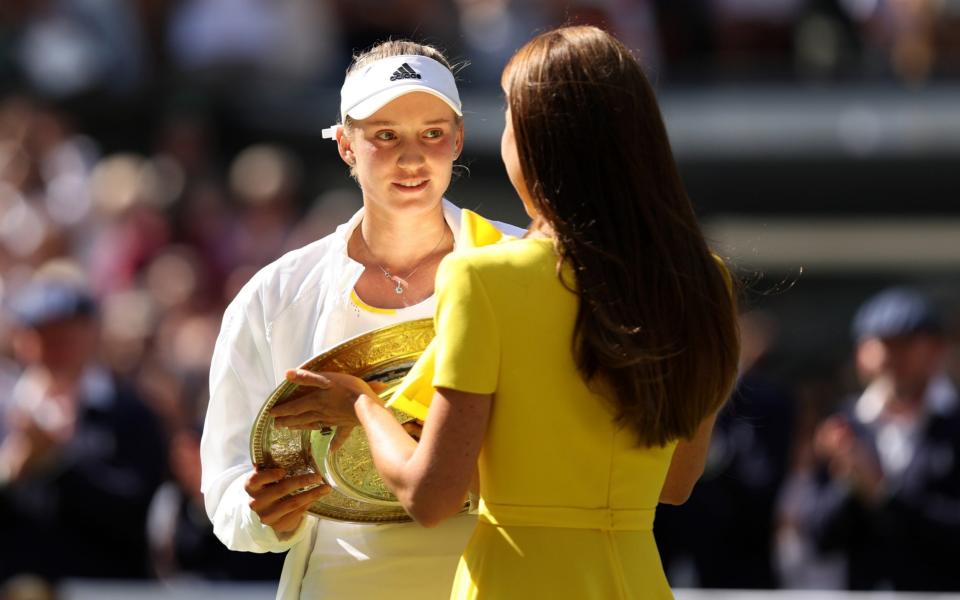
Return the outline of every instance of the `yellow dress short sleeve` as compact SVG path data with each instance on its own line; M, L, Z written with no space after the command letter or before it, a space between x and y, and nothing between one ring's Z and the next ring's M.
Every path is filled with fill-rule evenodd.
M437 293L435 356L434 387L443 387L471 393L492 393L497 389L500 358L500 341L499 326L483 283L467 255L451 255L444 259L438 270L436 285Z

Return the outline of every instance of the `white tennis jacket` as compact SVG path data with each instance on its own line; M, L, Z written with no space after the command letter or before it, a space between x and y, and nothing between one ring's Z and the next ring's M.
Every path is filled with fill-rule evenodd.
M279 583L277 600L300 600L301 590L320 598L369 598L388 594L391 599L448 597L456 562L473 528L474 518L468 515L456 517L434 529L424 529L414 524L365 525L340 523L308 516L297 531L281 540L250 508L244 484L252 470L249 444L252 425L265 400L284 379L285 372L344 340L345 322L352 310L350 294L364 267L347 256L347 241L362 218L362 209L329 236L287 254L259 271L241 290L225 311L210 370L210 397L201 444L202 486L206 509L218 538L231 550L257 552L288 552ZM444 216L459 245L461 222L483 220L443 200ZM503 223L487 222L508 235L520 236L524 231ZM449 573L437 572L438 557L449 562Z

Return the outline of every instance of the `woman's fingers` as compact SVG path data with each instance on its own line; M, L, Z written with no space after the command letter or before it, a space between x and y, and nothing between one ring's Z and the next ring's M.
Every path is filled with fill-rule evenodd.
M274 415L274 422L276 427L287 428L312 428L308 426L324 422L324 417L322 413L318 411L312 411L304 413L287 416L280 416Z
M329 380L331 384L340 386L355 396L363 393L370 389L370 385L364 380L350 374L333 372L324 372L320 375Z
M258 468L247 478L244 488L248 495L253 496L266 486L281 480L285 477L285 471L281 468Z
M390 385L381 381L374 380L367 382L369 386L375 393L379 394L385 390L389 389Z
M274 503L269 507L261 511L257 511L262 523L269 525L279 531L289 531L296 528L303 514L313 502L332 491L329 486L324 485L298 494L287 497Z
M333 386L329 378L321 374L312 372L305 369L296 368L298 369L290 369L286 371L285 376L288 382L324 389L328 389Z
M273 417L298 415L312 411L320 410L342 399L353 396L340 386L339 382L330 380L321 375L301 370L289 370L287 379L299 385L310 386L299 388L289 398L273 406L269 412ZM289 379L294 371L305 374L301 380L301 375L295 375L293 379ZM304 383L309 377L314 383Z
M260 518L261 522L272 527L278 532L287 532L295 530L299 525L303 515L312 503L332 490L319 474L309 474L283 478L283 469L264 469L256 471L248 480L246 487L248 493L251 497L250 507Z
M280 507L281 510L276 515L272 515L268 517L272 522L272 527L279 532L291 532L296 530L311 504L331 491L330 487L325 486L322 488L317 488L301 495L303 498L291 498L288 505ZM279 516L284 509L291 509L285 515Z
M329 410L317 410L302 414L274 418L274 426L278 428L295 429L320 429L325 426L351 426L356 425L356 418L354 414L348 412L340 413Z
M285 401L275 405L269 411L271 415L275 417L299 415L320 409L324 404L324 392L315 392L290 400Z
M300 430L320 430L330 426L330 424L324 421L319 420L315 421L310 421L295 425L277 425L280 427L291 430L299 431Z
M339 426L335 432L332 440L331 440L329 448L331 452L337 451L346 441L354 428L351 424L347 426Z
M263 510L269 508L273 503L306 487L316 485L321 485L325 483L322 477L318 474L307 474L287 478L264 486L253 493L248 493L251 497L250 507L259 514Z
M358 395L365 394L376 396L374 389L360 378L341 373L315 373L301 369L291 369L286 372L287 380L299 385L310 386L297 389L290 398L272 407L268 413L274 418L274 425L279 428L296 429L314 429L324 426L350 426L358 424L354 405ZM383 390L385 386L375 382L372 387Z

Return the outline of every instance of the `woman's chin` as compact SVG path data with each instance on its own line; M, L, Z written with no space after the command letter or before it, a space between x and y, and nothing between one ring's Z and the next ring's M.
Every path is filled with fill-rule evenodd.
M428 185L419 191L400 190L394 189L398 186L392 186L388 194L381 198L376 199L367 197L367 201L388 212L417 213L427 213L439 208L442 198L442 194L437 193Z

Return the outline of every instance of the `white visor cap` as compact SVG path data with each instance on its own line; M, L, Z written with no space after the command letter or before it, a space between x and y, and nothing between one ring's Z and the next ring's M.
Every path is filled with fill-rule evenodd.
M341 89L340 117L343 124L347 116L357 120L368 118L392 100L411 92L424 92L438 97L451 107L458 116L462 116L462 107L454 76L448 68L433 59L420 55L397 55L375 61L348 75ZM323 138L334 138L338 125L323 130Z

